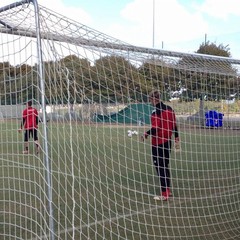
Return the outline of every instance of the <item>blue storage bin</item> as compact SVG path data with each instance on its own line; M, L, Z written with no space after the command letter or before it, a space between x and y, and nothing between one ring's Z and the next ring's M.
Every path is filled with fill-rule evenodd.
M205 113L206 122L206 126L209 127L216 127L214 128L222 127L223 125L223 118L224 114L222 113L220 113L214 110L211 110Z

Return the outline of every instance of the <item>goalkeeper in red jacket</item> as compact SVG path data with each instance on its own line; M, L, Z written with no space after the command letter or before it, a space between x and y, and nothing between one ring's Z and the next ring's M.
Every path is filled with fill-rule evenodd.
M21 127L20 127L18 131L20 132L24 129L25 130L24 135L24 149L23 154L28 154L29 152L29 138L32 137L34 141L36 148L36 152L38 155L39 151L38 132L38 113L37 109L33 108L32 105L32 101L28 101L27 103L27 107L23 110L22 115Z
M175 113L171 107L164 104L161 100L161 96L159 91L152 91L149 95L149 100L154 107L155 105L155 109L151 115L151 129L144 133L141 137L142 141L150 136L152 140L152 154L153 162L160 180L161 190L161 194L153 198L156 200L167 200L171 194L170 187L170 178L169 161L171 149L172 141L172 136L174 132L175 138L175 143L179 145L179 138L177 126Z

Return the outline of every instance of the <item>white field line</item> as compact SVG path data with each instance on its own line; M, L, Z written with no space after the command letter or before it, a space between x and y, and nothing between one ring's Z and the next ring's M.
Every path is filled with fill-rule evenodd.
M173 202L174 198L175 197L170 197L170 200L168 201L156 201L164 204L161 204L163 205L153 207L148 209L142 209L142 211L134 211L128 214L126 214L120 215L116 217L110 218L103 220L94 222L77 227L73 228L69 228L58 232L56 233L57 235L69 232L74 232L72 231L78 230L96 225L101 225L105 223L109 222L109 223L117 220L126 218L138 215L140 215L151 212L158 209L163 208L168 208L172 205L171 202ZM229 189L225 191L221 191L221 193L217 194L208 195L208 199L210 197L216 197L223 194L228 194L232 192L234 192L238 189L235 189L237 188L229 190ZM181 201L179 200L178 204L174 204L175 206L179 206L183 203L196 201L194 199L190 198L186 201L186 199L185 199ZM48 239L49 239L49 235L45 236L40 236L35 239L31 239L31 240ZM151 194L150 196L155 196Z

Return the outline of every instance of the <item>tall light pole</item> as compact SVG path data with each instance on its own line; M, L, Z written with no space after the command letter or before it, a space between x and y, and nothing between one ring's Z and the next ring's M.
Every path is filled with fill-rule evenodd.
M152 35L152 46L154 49L155 45L155 0L153 0L153 10L152 8L153 12L153 17L152 21L153 19L152 25L153 29L151 30L153 30Z

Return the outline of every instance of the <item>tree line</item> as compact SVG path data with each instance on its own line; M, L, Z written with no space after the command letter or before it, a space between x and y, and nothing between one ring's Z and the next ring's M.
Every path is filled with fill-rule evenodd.
M191 101L195 99L201 99L218 101L222 99L228 99L233 93L238 97L239 89L239 79L237 71L230 64L215 60L214 64L200 60L192 60L184 55L179 61L169 63L164 60L160 60L156 63L155 59L144 60L141 64L134 62L121 56L113 55L100 57L94 63L84 58L80 58L75 55L69 55L57 61L48 61L44 62L44 74L45 96L47 104L64 104L70 101L72 103L113 103L117 102L121 103L125 103L133 101L147 101L147 95L152 89L157 88L163 93L163 100L168 101L173 95L173 93L179 92L178 98L182 101ZM2 62L0 65L0 81L1 93L0 97L1 105L16 104L25 102L29 99L35 99L41 102L40 78L38 72L38 65L32 66L25 64L13 66L8 62ZM213 43L208 42L200 45L197 53L228 57L231 56L229 49L221 44L218 46Z

